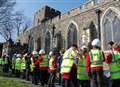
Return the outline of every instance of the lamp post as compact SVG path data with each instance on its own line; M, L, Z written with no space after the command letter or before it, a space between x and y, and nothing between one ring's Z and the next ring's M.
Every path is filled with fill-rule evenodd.
M55 43L54 45L55 41L54 38L55 40L55 28L56 28L54 24L53 23L52 32L52 48L54 48Z
M31 52L32 50L32 49L31 46L32 48L31 41L31 35L29 35L28 40L28 52Z
M16 43L16 52L19 53L20 53L21 48L21 44L19 39Z
M100 21L101 18L100 18L102 11L100 9L96 9L95 12L97 14L98 26L99 39L100 41L101 39L101 28L100 23L101 19Z

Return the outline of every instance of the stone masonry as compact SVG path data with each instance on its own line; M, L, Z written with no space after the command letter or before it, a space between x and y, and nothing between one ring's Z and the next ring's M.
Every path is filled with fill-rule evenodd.
M104 31L104 29L109 30L108 26L106 29L105 24L108 23L106 20L104 20L110 13L110 11L114 12L116 16L118 19L119 21L120 15L120 1L118 0L108 0L106 1L96 5L94 2L95 1L91 1L87 2L79 7L76 8L64 14L61 14L61 12L54 9L48 6L45 6L35 13L34 20L34 25L32 29L26 32L19 37L18 38L21 42L22 44L27 43L29 46L29 51L35 50L46 49L44 50L48 53L51 49L55 47L59 48L59 49L63 47L66 48L70 45L74 43L78 45L80 49L81 45L85 45L90 46L90 43L93 39L98 38L99 33L101 34L101 46L104 51L105 49L106 43L104 43L110 41L106 39L107 35L107 32ZM101 11L100 18L100 24L101 32L99 32L98 28L99 25L98 21L98 17L95 11L99 9ZM114 35L112 41L116 40L117 37L114 37ZM111 32L114 32L114 28L113 31ZM120 23L118 22L117 22L118 24ZM116 25L117 27L117 24ZM120 30L119 31L120 33Z

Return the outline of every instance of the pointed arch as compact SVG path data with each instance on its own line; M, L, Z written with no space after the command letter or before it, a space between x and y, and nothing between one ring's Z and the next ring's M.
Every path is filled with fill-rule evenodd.
M45 35L45 52L48 53L50 52L51 44L51 35L50 31L47 31Z
M67 36L67 47L68 47L73 44L78 44L78 37L77 39L78 35L78 28L77 24L73 21L71 21L68 27Z
M63 38L60 30L56 35L57 43L58 44L56 44L58 49L60 50L63 46Z
M120 11L117 9L113 7L109 7L104 13L101 18L101 32L102 36L101 34L102 42L102 48L103 50L107 50L108 49L107 44L110 40L111 41L119 42L120 40L119 36L120 38L120 33L119 35L120 31Z
M92 41L96 38L98 38L98 32L95 26L95 23L92 21L91 21L89 26L90 30L90 40Z
M28 45L29 49L29 52L32 52L34 49L34 41L33 37L29 37L29 47Z
M41 40L40 36L37 40L37 50L39 51L41 48Z

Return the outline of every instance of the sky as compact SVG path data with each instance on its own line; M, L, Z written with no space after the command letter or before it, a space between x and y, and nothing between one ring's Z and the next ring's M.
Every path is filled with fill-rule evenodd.
M18 10L23 11L25 15L26 16L32 19L32 21L34 17L34 13L42 7L42 6L47 5L60 11L63 13L64 13L71 10L72 9L80 6L85 0L16 0L17 4L16 3L15 9Z
M62 14L66 12L70 11L70 10L80 6L84 1L85 3L85 0L16 0L16 4L14 8L15 11L22 11L25 16L27 16L28 20L29 19L33 22L34 19L34 15L36 11L37 11L41 8L43 7L41 6L47 5L51 7L56 9L57 10L61 11L62 13ZM0 36L0 42L4 42L3 38Z

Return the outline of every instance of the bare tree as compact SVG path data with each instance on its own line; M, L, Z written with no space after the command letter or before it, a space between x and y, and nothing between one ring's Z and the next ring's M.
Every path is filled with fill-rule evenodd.
M27 17L25 17L23 13L19 11L17 13L16 11L16 15L15 13L13 20L14 20L14 28L16 29L17 33L17 37L19 37L20 33L23 33L30 27L31 23L32 22L28 21Z
M8 15L8 11L11 11L9 10L13 11L11 10L15 4L15 1L13 0L0 0L0 23L1 23L6 20L3 19Z
M14 28L15 28L17 32L17 36L19 36L22 23L23 23L23 14L20 12L16 12L13 19L14 24Z
M12 16L12 11L13 7L15 4L14 0L0 0L0 36L1 36L6 40L8 40L12 38L12 30L13 28L11 19L12 20L11 18Z
M0 36L1 36L6 40L12 39L19 36L21 34L19 33L24 33L29 27L31 22L29 21L28 21L27 17L24 16L23 12L19 11L14 12L14 9L13 8L15 4L15 0L0 0Z
M6 40L8 40L12 38L13 25L10 12L7 13L9 14L4 17L4 22L3 20L0 24L1 27L0 28L0 35Z
M1 30L0 35L4 36L3 37L6 41L12 38L12 30L13 28L11 23L9 22L7 23L6 23L2 25L2 29L0 29Z
M26 19L24 22L23 27L21 33L25 33L31 26L31 21Z

